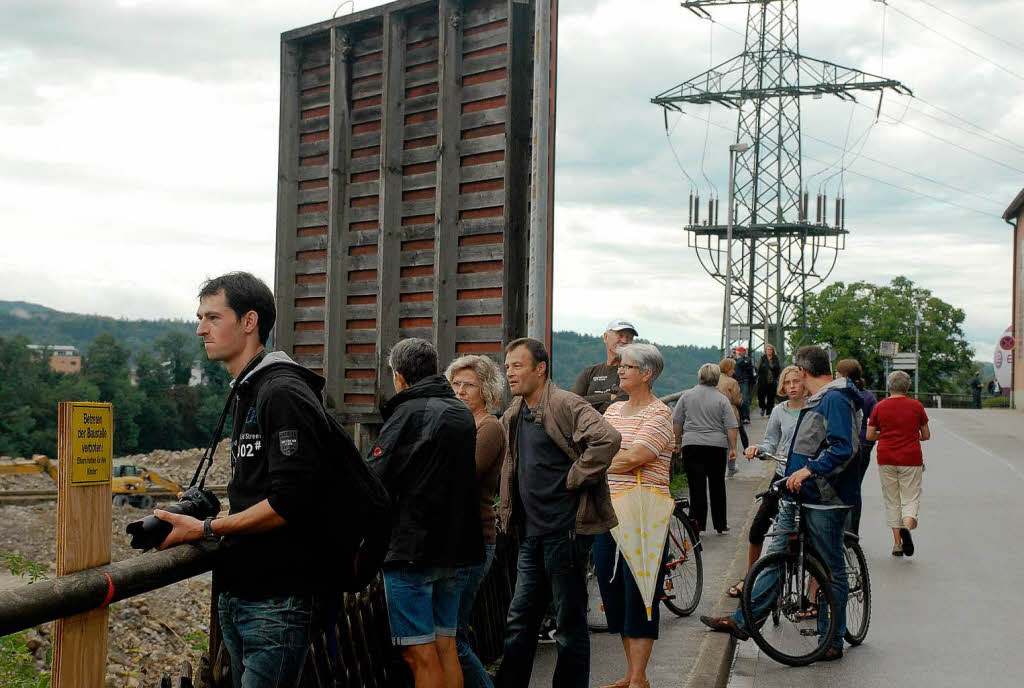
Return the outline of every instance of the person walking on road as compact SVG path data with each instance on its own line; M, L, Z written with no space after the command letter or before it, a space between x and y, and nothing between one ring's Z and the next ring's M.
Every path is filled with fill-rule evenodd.
M980 410L981 406L982 384L980 378L980 372L975 371L969 383L972 397L972 407Z
M821 347L807 346L798 350L795 362L800 369L808 396L798 419L786 469L786 489L792 493L799 493L805 507L802 513L811 543L830 570L836 602L836 639L820 661L838 660L843 656L848 588L844 547L844 527L849 508L860 501L860 484L856 461L862 399L854 385L844 378L832 379L829 354ZM780 581L777 570L758 577L752 592L757 623L768 614ZM715 617L700 616L701 622L715 631L729 633L741 641L750 638L741 608L731 616ZM794 531L797 504L784 495L780 502L777 526L782 531ZM769 552L781 551L789 547L788 538L773 538ZM823 610L819 616L819 632L827 623Z
M892 555L897 556L913 556L916 548L910 532L917 527L922 490L923 458L920 442L930 439L928 417L922 404L917 400L906 396L910 388L910 376L902 371L894 371L888 378L889 397L876 405L868 421L867 438L872 441L878 440L878 461L887 525L892 529L894 541Z
M786 367L779 376L777 395L786 397L786 401L774 408L767 425L763 441L758 445L747 448L745 453L746 459L751 460L763 452L771 453L781 457L788 457L799 413L803 407L806 394L800 369L796 365ZM757 561L761 554L765 538L773 520L778 515L779 499L769 494L764 497L751 525L748 537L748 570ZM741 580L728 589L728 596L735 598L740 598L745 581ZM777 464L775 480L785 476L785 466Z
M667 500L672 498L669 488L671 456L674 446L671 410L653 395L651 388L663 369L665 361L654 345L637 343L622 347L618 373L622 390L629 394L629 401L612 403L603 416L622 436L621 447L608 470L608 481L614 504L615 497L637 486L638 475L642 487L662 494ZM624 678L604 688L648 688L646 669L653 645L659 634L659 606L665 569L660 565L651 612L651 619L647 618L646 605L625 558L618 551L615 540L609 532L596 536L593 547L595 567L609 632L620 634L625 652L627 668ZM647 527L655 527L655 523L646 523Z
M855 359L843 359L836 364L837 376L845 377L855 385L859 391L863 402L862 414L863 418L859 435L858 461L861 485L870 464L872 451L875 443L867 439L867 428L869 418L877 402L876 398L871 391L866 389L861 366ZM850 531L859 535L862 505L858 503L851 511Z
M541 341L522 337L506 346L505 375L514 398L501 419L509 441L509 450L501 472L499 518L503 532L521 535L515 593L508 609L503 659L494 684L500 688L527 688L530 681L541 619L553 598L557 620L557 658L552 683L555 687L589 687L590 646L587 619L587 563L593 538L617 525L606 476L608 469L620 447L621 435L580 396L560 389L549 378L549 356Z
M720 374L717 386L718 391L728 399L734 410L738 424L738 435L742 448L746 449L749 445L748 435L742 423L741 412L743 397L739 384L734 377L736 361L730 357L721 361L719 365ZM728 477L733 477L737 471L735 456L728 461L727 470Z
M740 408L741 414L741 423L750 424L750 406L752 391L756 383L757 373L751 360L747 355L746 347L738 346L735 350L735 356L736 366L734 376L740 386L743 398L742 404Z
M674 433L680 446L689 488L690 517L699 533L706 529L709 494L712 521L716 531L721 534L729 530L727 522L725 475L727 461L736 458L739 422L731 404L717 389L721 373L718 365L709 363L701 366L698 372L698 384L683 393L677 402L673 414Z
M765 350L759 361L757 371L757 380L758 400L761 416L770 415L775 405L777 392L780 387L779 382L781 370L781 363L776 353L774 346L770 344L765 344Z
M448 380L438 372L438 354L430 342L414 337L397 342L387 357L396 394L380 407L384 423L377 440L367 457L370 468L378 474L394 501L396 516L384 565L384 583L392 641L412 671L416 686L463 686L463 679L456 647L458 615L466 569L484 564L484 542L478 497L474 416L464 403L458 401Z
M464 403L473 414L476 430L476 467L479 492L479 509L485 544L485 562L466 569L459 607L456 646L466 688L491 688L492 683L482 664L473 651L469 641L470 619L477 592L493 561L496 547L496 519L494 503L498 490L500 471L507 448L505 432L497 418L488 411L500 407L503 395L502 373L492 359L478 355L469 355L458 358L450 364L445 373L458 399Z
M606 327L603 337L606 353L606 361L589 366L579 373L571 391L586 400L602 415L612 402L628 400L628 396L620 388L618 375L619 349L632 343L638 332L633 324L620 318L610 322Z

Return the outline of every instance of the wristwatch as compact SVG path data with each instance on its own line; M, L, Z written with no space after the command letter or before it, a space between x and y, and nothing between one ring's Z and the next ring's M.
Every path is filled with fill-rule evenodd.
M213 532L212 527L212 523L215 517L209 517L204 520L203 527L203 538L209 540L215 539L219 537Z

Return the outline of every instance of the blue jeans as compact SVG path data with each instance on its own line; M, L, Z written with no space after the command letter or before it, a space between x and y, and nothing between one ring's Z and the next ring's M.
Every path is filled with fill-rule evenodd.
M525 537L520 546L516 587L508 612L503 659L494 684L502 688L528 688L530 681L540 625L550 602L554 600L557 629L555 635L557 658L551 685L557 688L589 688L590 649L587 613L586 569L593 536L558 534Z
M751 387L750 383L747 381L740 381L739 384L742 394L743 402L740 408L741 421L750 419Z
M222 637L230 658L233 688L292 688L298 685L310 643L313 612L312 600L307 597L279 597L251 601L223 593L218 596L218 615Z
M822 558L832 578L837 608L837 631L832 646L842 649L846 628L846 608L848 593L848 582L843 540L845 526L850 509L836 509L822 510L805 508L803 513L811 545ZM768 612L777 593L780 570L776 569L758 577L752 592L752 598L755 614L759 618ZM780 531L795 530L794 518L796 506L793 502L782 500L780 506L776 529ZM768 550L769 554L787 549L789 545L788 537L773 537ZM818 628L823 634L827 628L826 610L822 609L819 615ZM745 628L742 610L738 608L733 617L738 626Z
M495 552L495 544L486 544L485 549L485 563L464 569L464 586L462 590L458 615L458 625L456 639L456 645L465 688L492 688L492 683L482 664L473 651L469 641L470 621L475 599L480 586L492 564Z

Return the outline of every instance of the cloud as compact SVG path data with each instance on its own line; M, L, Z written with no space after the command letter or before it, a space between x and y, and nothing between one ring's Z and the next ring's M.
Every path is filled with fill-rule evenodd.
M243 267L272 279L276 200L279 33L325 19L338 3L199 0L7 0L0 29L0 220L6 250L0 255L0 298L36 301L57 308L136 317L190 317L197 284L208 275ZM717 344L723 288L704 272L684 233L689 191L725 197L728 144L736 137L735 112L698 105L668 119L672 144L691 183L680 169L666 138L665 117L649 98L742 51L745 8L716 8L712 25L667 0L590 0L561 4L559 34L554 326L596 333L614 315L634 316L645 335L666 343ZM1024 108L1015 79L889 11L883 62L880 3L846 3L839 14L831 1L802 4L802 53L902 80L915 91L915 100L885 94L876 124L877 95L866 94L853 105L830 98L801 100L804 170L811 192L845 193L850 236L830 280L885 282L901 273L967 311L968 338L987 342L1000 334L1010 316L1010 233L998 217L1024 181L1024 152L1017 135ZM1014 65L1018 55L989 37L909 4L904 10L1003 64ZM1017 2L988 0L969 4L972 21L999 35L1018 18ZM841 162L859 174L835 175ZM963 1L949 11L965 16L968 6ZM358 10L383 3L360 0ZM885 183L929 194L928 199ZM975 210L948 206L940 198Z

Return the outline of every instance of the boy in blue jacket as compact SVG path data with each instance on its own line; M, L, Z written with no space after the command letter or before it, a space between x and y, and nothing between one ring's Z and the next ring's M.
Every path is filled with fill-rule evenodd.
M797 351L795 363L801 370L808 395L798 420L786 470L786 487L792 494L799 494L805 507L804 518L812 544L830 568L838 611L837 630L832 646L823 657L822 662L842 658L846 623L845 614L848 592L843 540L845 524L850 508L860 503L860 485L857 460L863 400L856 387L845 378L832 379L830 360L827 352L820 347L808 346ZM731 616L713 618L702 616L701 621L716 631L727 632L743 641L749 637L741 609ZM752 593L757 614L768 612L778 580L778 575L765 575L758 578ZM783 496L776 528L782 531L793 531L797 504ZM772 539L769 553L787 549L788 537Z

